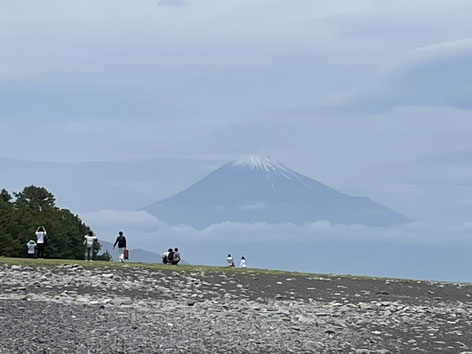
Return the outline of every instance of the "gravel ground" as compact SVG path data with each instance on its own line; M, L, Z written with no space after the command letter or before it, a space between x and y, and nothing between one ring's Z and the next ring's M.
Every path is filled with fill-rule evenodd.
M21 266L0 264L0 330L4 339L0 343L0 353L320 353L472 353L472 286L468 284L330 276L304 275L293 273L267 274L255 270L209 271L204 268L191 270L170 266L156 270L124 265L116 267L84 267L78 264Z

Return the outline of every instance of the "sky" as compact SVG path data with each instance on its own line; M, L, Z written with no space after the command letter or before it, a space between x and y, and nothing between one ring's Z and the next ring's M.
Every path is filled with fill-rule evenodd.
M86 163L117 164L132 161L181 161L175 173L188 165L188 178L157 179L151 197L169 196L199 179L214 167L248 153L273 156L295 170L351 195L365 195L407 216L424 226L412 236L427 242L432 229L445 244L453 237L467 247L472 246L467 235L472 217L472 94L472 29L470 0L415 0L387 2L361 0L329 1L303 0L132 0L72 1L57 0L0 2L0 119L1 125L0 158L16 161L80 164ZM77 210L99 226L106 210L135 212L110 200L109 205L79 205ZM84 195L70 191L58 194L58 200L73 204ZM4 168L0 175L8 188L18 188ZM136 187L134 205L144 200L149 193ZM200 162L209 168L194 167Z

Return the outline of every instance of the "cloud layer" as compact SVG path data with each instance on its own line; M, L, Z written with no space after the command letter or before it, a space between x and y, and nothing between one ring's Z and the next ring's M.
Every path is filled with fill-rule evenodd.
M0 116L5 130L22 132L2 138L0 149L4 157L69 161L142 157L187 156L194 154L222 154L226 156L246 152L268 152L279 157L318 152L316 130L342 113L349 116L341 123L348 132L357 126L371 128L356 115L381 111L377 119L384 121L400 119L402 106L451 107L469 110L471 40L472 26L466 14L471 7L468 1L436 1L426 6L422 0L396 2L395 6L369 0L328 3L308 1L232 1L178 0L129 2L105 0L98 4L63 3L47 0L40 6L28 4L26 12L21 1L8 4L0 17L0 94ZM311 144L299 143L299 136L305 134L307 125L313 125ZM35 135L47 136L39 146L31 147ZM372 147L363 144L360 154ZM336 139L336 132L332 131L328 137ZM461 114L451 110L448 115L456 116ZM395 114L382 114L391 109Z
M378 83L374 84L364 92L354 93L339 97L333 101L332 107L347 112L359 111L372 112L387 110L401 106L446 106L470 110L472 106L470 96L472 74L468 65L472 58L472 38L460 39L412 49L392 63L378 76Z
M456 226L430 225L415 223L389 228L371 228L359 225L332 225L326 221L298 226L291 224L268 224L262 223L250 224L226 223L213 225L203 230L199 230L186 226L172 227L144 212L129 212L108 210L95 213L81 214L82 219L91 226L103 240L113 242L119 230L123 230L127 236L131 248L142 248L160 254L170 247L179 247L191 263L223 265L225 254L230 253L237 257L244 255L251 263L253 267L314 272L365 274L384 276L450 280L472 280L467 270L472 264L464 249L472 246L470 234L472 227L470 222Z

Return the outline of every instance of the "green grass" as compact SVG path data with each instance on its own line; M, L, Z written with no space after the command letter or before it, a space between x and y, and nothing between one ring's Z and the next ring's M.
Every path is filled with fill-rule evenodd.
M276 270L249 268L244 269L238 268L233 268L221 266L191 265L179 265L177 266L158 263L142 263L124 262L126 263L115 262L99 261L87 262L83 260L57 259L42 259L18 258L0 257L0 264L16 265L43 266L54 266L68 264L78 264L84 267L93 268L103 267L114 268L128 267L141 268L156 270L194 271L217 272L232 272L255 273L281 275L281 274L294 275L307 275L314 276L314 274L292 272Z
M346 278L362 280L384 280L388 278L364 276L305 273L276 270L253 268L248 268L244 269L219 266L191 265L167 265L159 263L141 263L125 262L127 263L100 261L88 262L81 260L59 259L44 259L16 258L0 257L0 264L16 265L43 266L54 266L68 264L79 264L84 267L89 268L107 267L108 268L117 268L126 267L141 268L153 270L196 272L240 273L259 274L292 277L313 277L336 278ZM399 280L407 280L405 279L396 279Z

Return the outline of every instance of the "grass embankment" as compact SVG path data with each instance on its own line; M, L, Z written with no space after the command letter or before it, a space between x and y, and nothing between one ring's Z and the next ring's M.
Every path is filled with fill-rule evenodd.
M158 263L138 263L128 262L122 263L118 262L98 261L88 262L83 260L61 259L42 259L18 258L0 257L0 264L16 265L43 266L55 266L67 264L78 264L87 268L117 268L128 267L143 268L153 270L172 271L199 272L214 272L225 273L238 272L254 274L261 274L278 276L297 277L314 277L362 279L383 280L388 278L375 277L367 276L349 275L319 274L315 273L305 273L255 268L244 268L246 269L218 266L196 265L169 265ZM400 280L409 280L407 279L397 279Z
M158 263L138 263L128 262L122 263L118 262L98 261L88 262L83 260L61 259L42 259L18 258L0 257L0 263L12 265L47 266L55 266L67 264L78 264L84 267L93 268L103 267L106 268L114 268L129 267L142 268L154 270L159 270L192 271L221 272L243 272L267 274L271 274L276 275L280 274L303 275L309 275L314 276L314 274L291 272L276 270L249 268L244 269L219 266L193 265L169 265Z

